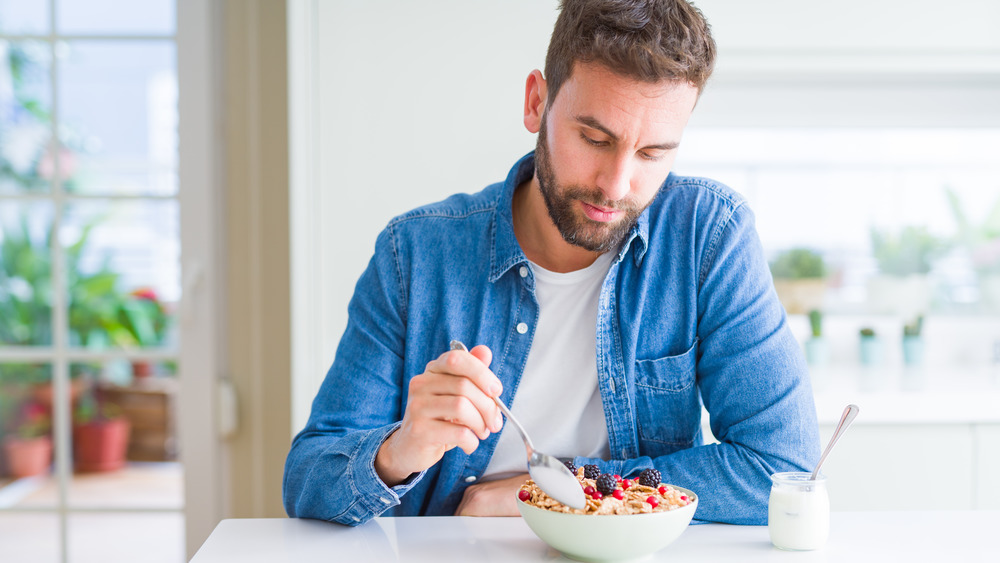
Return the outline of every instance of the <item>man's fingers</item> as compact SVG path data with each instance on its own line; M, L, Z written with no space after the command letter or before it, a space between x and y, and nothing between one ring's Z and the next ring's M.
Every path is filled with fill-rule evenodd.
M491 355L487 346L476 346L477 352L481 357L459 350L447 352L427 365L426 371L468 378L474 383L489 397L498 397L502 392L503 388L500 381L493 372L489 370L482 357L488 355L491 361Z
M494 429L494 421L486 422L482 412L469 397L460 394L456 395L431 393L411 398L410 408L415 412L419 412L421 418L438 420L467 427L480 439L486 439ZM488 400L480 395L480 401Z
M414 423L412 430L414 439L426 438L428 443L435 444L445 452L455 447L460 447L466 454L471 454L478 448L479 438L466 426L437 419L427 419Z
M484 365L488 367L491 363L492 359L492 352L490 348L484 345L478 345L470 350L470 353L481 361Z

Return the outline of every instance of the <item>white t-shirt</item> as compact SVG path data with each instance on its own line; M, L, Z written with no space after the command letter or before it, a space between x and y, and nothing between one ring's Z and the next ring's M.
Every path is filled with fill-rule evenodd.
M539 307L539 319L520 383L510 407L514 415L527 431L537 451L559 457L587 456L607 459L609 455L608 434L598 382L596 359L596 328L600 291L614 255L606 252L587 268L567 273L554 273L531 262L535 280L535 292ZM515 427L505 422L497 446L484 474L484 480L498 479L526 471L526 449Z

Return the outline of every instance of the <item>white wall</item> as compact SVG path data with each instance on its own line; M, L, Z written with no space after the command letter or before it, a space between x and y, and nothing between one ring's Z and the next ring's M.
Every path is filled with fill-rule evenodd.
M418 2L399 0L376 2L293 0L290 5L293 183L293 220L300 244L293 243L293 275L299 316L294 328L295 429L304 424L312 398L328 367L346 323L346 308L356 282L371 256L376 236L392 216L458 192L474 192L503 179L516 159L534 148L534 138L522 126L524 83L530 71L544 66L545 49L557 14L555 0L507 0L500 2L457 0Z
M554 0L383 2L290 0L293 191L293 282L295 289L295 428L302 427L315 389L325 373L346 322L346 307L356 280L369 259L377 233L393 215L460 191L470 192L503 178L514 160L533 147L534 141L521 124L524 81L530 69L541 68L558 3ZM692 119L692 126L778 124L1000 126L1000 32L1000 3L987 0L877 0L854 4L784 0L702 0L697 2L712 23L720 49L719 68Z

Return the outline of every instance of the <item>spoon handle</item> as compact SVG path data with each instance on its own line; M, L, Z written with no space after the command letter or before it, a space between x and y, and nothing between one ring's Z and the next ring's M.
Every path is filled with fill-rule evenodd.
M820 468L831 451L840 438L856 417L859 411L859 407L853 404L849 404L844 411L836 429L811 476L810 480L815 480L819 473Z
M534 451L534 446L523 427L512 414L505 404L497 397L494 397L494 400L506 418L513 423L515 427L521 436L528 450L529 457ZM451 350L455 350L468 351L467 347L460 341L453 340L450 343Z

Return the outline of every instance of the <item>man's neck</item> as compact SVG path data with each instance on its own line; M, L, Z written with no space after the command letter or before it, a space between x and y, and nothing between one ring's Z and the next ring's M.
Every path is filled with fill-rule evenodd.
M517 187L513 195L512 212L515 235L522 250L530 261L549 271L560 273L576 271L591 265L599 257L600 253L590 251L566 242L563 238L549 215L538 184L537 176L533 176L530 180Z

